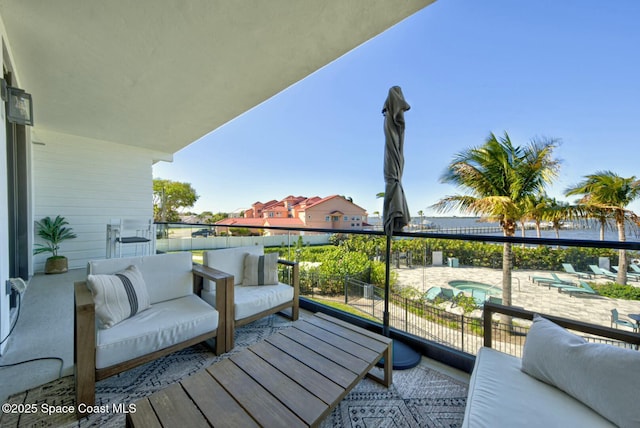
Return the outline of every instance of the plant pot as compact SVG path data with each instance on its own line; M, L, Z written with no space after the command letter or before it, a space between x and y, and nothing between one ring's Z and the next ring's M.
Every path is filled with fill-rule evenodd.
M53 257L49 257L46 261L44 270L45 274L53 274L64 273L68 271L68 261L66 257L62 256L55 256Z

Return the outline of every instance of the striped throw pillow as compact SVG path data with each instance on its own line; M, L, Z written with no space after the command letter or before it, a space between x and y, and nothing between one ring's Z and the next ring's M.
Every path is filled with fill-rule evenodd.
M264 255L245 254L242 285L248 286L251 285L274 285L278 284L277 266L277 262L279 255L278 253L271 253Z
M96 315L104 328L109 328L126 319L150 307L150 298L141 272L134 264L126 269L113 275L88 275L87 284L92 293L95 306Z

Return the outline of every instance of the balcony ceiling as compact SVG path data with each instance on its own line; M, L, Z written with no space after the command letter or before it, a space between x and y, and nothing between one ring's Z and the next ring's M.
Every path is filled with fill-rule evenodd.
M434 1L430 0L391 1L387 0L245 0L241 1L201 0L180 1L172 0L62 0L48 1L26 0L0 0L0 12L8 37L8 48L18 85L33 95L35 128L147 148L163 153L172 154L281 91Z

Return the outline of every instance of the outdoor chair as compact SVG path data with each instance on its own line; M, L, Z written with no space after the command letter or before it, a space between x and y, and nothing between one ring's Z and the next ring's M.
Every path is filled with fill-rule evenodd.
M586 281L579 281L580 286L576 287L568 286L560 287L559 290L561 292L565 292L569 293L571 297L575 294L592 295L597 295L598 293L592 288L590 286Z
M531 281L535 283L541 284L545 284L550 287L552 286L556 287L559 285L572 286L576 286L572 281L564 280L558 277L556 273L551 273L551 278L547 277L539 276L534 276L530 277Z
M584 278L591 279L592 275L590 273L577 271L574 268L572 264L568 263L563 263L562 266L566 273L570 274L575 275L579 278Z
M207 251L203 252L203 265L219 271L223 274L226 285L226 300L225 323L227 330L225 334L226 341L225 351L230 351L234 345L234 332L235 328L289 308L291 312L290 318L294 321L298 319L299 313L299 263L278 259L278 253L265 254L262 244L253 246L237 247ZM217 308L217 295L216 284L206 280L201 295L203 299ZM278 265L289 267L291 274L285 283L278 278Z
M211 269L193 265L190 252L179 252L139 257L96 260L88 262L86 281L75 282L75 362L76 404L82 403L93 406L95 402L95 382L117 374L187 347L215 338L215 351L218 356L224 352L224 317L225 289L219 289L218 311L198 296L202 278L217 280L217 273Z
M441 287L433 286L435 287L431 287L423 294L422 299L428 302L432 302L441 295L442 291Z
M617 274L609 270L604 268L600 268L601 273L606 277L614 280L614 282L617 278Z
M446 300L449 301L453 301L454 297L460 293L462 292L460 290L456 290L449 288L442 288L441 291L441 297Z
M596 276L599 275L605 276L605 274L599 266L595 265L588 265L589 268Z
M627 327L632 328L634 332L637 332L638 328L637 324L634 323L630 321L624 320L619 318L619 314L617 310L618 309L612 309L611 312L611 326L617 328L618 326L619 325Z
M640 274L640 266L634 263L630 263L629 268L636 273Z
M502 298L493 296L489 296L487 300L487 302L497 304L503 305L503 301Z
M627 272L627 278L629 279L633 279L636 281L640 281L640 273L631 272ZM619 271L619 270L617 266L614 266L611 268L617 272Z
M107 225L107 258L116 257L122 257L123 247L128 245L133 251L133 254L127 254L128 256L151 255L155 253L155 226L152 219L142 221L135 219L111 219L111 223Z
M488 298L488 294L486 292L479 290L473 290L472 292L472 296L478 308L483 308L485 303L486 302Z

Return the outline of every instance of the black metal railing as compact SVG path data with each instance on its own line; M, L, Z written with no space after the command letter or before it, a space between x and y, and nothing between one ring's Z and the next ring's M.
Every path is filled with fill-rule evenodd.
M494 318L493 314L501 314L511 317L529 321L533 320L534 312L519 308L490 303L486 303L483 309L484 332L483 337L483 346L492 347L498 350L518 356L522 355L522 349L528 328L521 327L514 331L513 323L508 324L502 323ZM640 346L640 335L636 333L602 326L547 314L539 314L551 321L571 331L580 333L589 342L604 343L637 350ZM511 340L511 336L520 337L517 341ZM505 343L512 346L508 349L504 348ZM505 336L510 337L505 340Z

